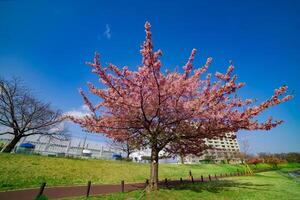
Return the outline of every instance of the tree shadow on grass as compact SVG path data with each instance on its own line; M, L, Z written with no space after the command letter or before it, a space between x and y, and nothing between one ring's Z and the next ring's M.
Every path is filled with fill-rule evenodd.
M165 189L176 190L189 190L200 193L204 191L207 191L213 193L218 193L222 191L227 191L231 189L232 188L237 188L255 190L259 191L270 190L265 186L272 186L272 184L256 184L249 182L245 182L243 183L230 180L221 180L217 181L208 182L200 183L196 183L192 184L192 183L174 186L165 188Z

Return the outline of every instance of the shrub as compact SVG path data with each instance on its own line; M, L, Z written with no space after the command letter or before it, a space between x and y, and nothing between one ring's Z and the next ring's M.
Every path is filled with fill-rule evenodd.
M261 159L257 157L253 157L249 159L248 159L247 163L250 164L254 164L255 166L255 168L257 164L262 163L262 159Z
M265 163L272 165L273 168L278 168L278 164L286 162L286 161L281 159L274 156L270 157L269 157L265 159Z

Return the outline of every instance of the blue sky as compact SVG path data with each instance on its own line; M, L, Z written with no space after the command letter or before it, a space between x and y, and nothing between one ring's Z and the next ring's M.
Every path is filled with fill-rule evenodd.
M66 111L79 110L82 105L82 100L78 92L79 87L86 89L86 81L97 82L97 77L90 73L90 68L85 65L85 61L91 60L95 51L100 51L103 63L111 62L119 66L127 65L134 70L141 60L139 50L144 38L144 21L151 21L155 48L161 48L164 54L162 61L165 69L173 69L177 66L181 67L186 61L192 48L196 48L198 52L195 63L198 66L204 63L208 56L212 56L214 60L209 72L226 70L229 60L233 60L240 80L247 83L241 93L243 97L256 97L259 102L264 100L272 95L274 88L286 83L295 96L293 100L269 110L259 118L264 119L271 115L286 122L282 125L270 131L239 132L239 139L244 138L250 142L251 152L275 152L300 151L300 103L297 95L300 88L299 80L300 74L299 66L300 44L300 1L224 1L123 1L21 1L8 0L0 2L0 77L20 76L39 98L52 103L54 107ZM71 126L71 130L78 136L83 136L78 126Z

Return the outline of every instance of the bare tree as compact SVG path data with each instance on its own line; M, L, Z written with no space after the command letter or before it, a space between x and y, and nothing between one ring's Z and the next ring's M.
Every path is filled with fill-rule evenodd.
M110 147L114 148L115 149L119 150L125 153L126 154L126 158L129 159L130 154L137 150L138 149L138 145L133 143L134 142L130 142L130 140L119 141L115 140L112 140L108 142Z
M243 164L244 164L246 160L250 157L250 152L251 150L249 142L248 137L244 136L241 139L240 144L241 142L241 151L237 153L237 158L238 156Z
M33 135L46 135L55 137L59 138L65 134L66 129L61 126L63 119L61 111L52 109L49 103L44 103L34 98L27 88L23 86L22 82L18 79L14 78L11 80L7 80L0 78L0 125L3 131L0 132L0 135L8 134L13 135L13 139L2 150L2 152L10 152L14 149L15 145L19 142L21 138Z

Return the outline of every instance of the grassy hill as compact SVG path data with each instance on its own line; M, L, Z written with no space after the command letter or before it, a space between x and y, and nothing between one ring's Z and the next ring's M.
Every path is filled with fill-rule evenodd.
M279 171L271 171L267 172L261 172L253 176L241 177L232 177L221 180L217 182L211 182L190 184L175 188L167 189L161 189L157 192L154 192L149 194L145 193L141 190L139 190L127 193L120 193L108 195L97 196L88 198L90 200L110 200L115 199L117 200L126 199L136 200L149 199L178 200L199 200L203 199L208 200L251 200L255 199L264 200L274 199L282 200L280 199L289 200L295 200L300 199L300 182L286 175ZM82 200L87 199L82 197L76 198L75 197L63 199L66 200L72 199L77 200Z
M149 177L149 164L140 164L122 161L88 160L50 157L14 154L0 154L0 190L5 190L22 188L39 187L42 182L46 181L48 186L85 184L90 180L94 183L102 184L105 183L120 183L121 180L125 180L125 182L142 182ZM228 165L224 164L220 165L214 164L185 165L165 164L161 164L159 170L159 175L160 179L169 178L173 179L186 178L188 175L190 169L195 177L199 177L202 175L236 172L237 169L242 170L244 166L236 165ZM257 168L262 169L268 168L271 166L265 165L261 165ZM281 167L300 167L300 164L294 166L289 164Z

